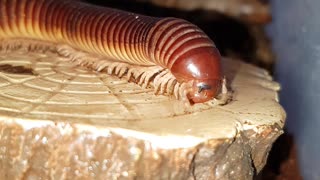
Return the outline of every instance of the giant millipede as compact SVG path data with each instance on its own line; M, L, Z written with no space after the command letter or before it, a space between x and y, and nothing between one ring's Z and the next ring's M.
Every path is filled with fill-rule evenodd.
M156 93L163 94L173 94L177 98L192 103L200 103L213 99L219 92L223 81L220 64L220 54L212 40L197 26L184 20L170 17L164 18L151 17L114 9L89 4L84 2L72 0L0 0L0 49L7 50L16 46L26 45L31 46L44 46L48 42L54 44L56 49L61 55L66 56L80 64L94 69L98 71L104 71L122 77L124 76L144 87L150 84L154 86Z

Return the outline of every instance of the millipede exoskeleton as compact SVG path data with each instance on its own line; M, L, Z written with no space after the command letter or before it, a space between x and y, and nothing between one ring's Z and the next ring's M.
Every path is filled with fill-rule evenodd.
M144 87L152 84L157 94L172 94L186 102L197 103L205 102L214 98L220 90L222 82L222 78L220 66L220 55L215 45L205 33L195 25L184 20L175 18L156 18L104 7L97 6L74 0L0 0L0 48L4 50L21 46L40 47L49 42L55 45L55 49L62 55L68 57L73 61L98 71L102 71L122 77L126 77ZM9 39L16 39L14 42Z

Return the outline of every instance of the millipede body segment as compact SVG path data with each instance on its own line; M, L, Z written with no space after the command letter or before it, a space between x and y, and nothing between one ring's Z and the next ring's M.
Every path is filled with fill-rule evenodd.
M95 69L100 70L106 67L111 67L111 64L118 63L111 71L118 68L119 72L130 73L130 67L140 67L148 71L148 67L158 66L160 70L147 72L142 72L138 75L141 81L147 81L154 80L155 86L161 86L169 92L178 91L178 97L189 101L193 103L204 102L214 98L217 94L221 86L220 55L214 44L206 34L196 26L184 20L175 18L156 18L104 7L97 6L74 0L0 0L0 40L17 38L44 41L64 45L71 48L57 48L61 52L71 53L72 49L84 52L98 58L90 61L91 63L95 63ZM90 64L87 59L82 57L81 64ZM174 86L179 88L171 88L171 91L169 86ZM163 82L172 80L171 83ZM108 62L103 60L108 58ZM125 70L121 69L123 66Z

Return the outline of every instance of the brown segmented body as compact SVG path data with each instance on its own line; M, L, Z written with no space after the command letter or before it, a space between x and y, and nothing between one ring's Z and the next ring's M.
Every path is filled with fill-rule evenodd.
M169 70L179 83L186 83L183 92L192 102L203 102L213 98L216 94L220 86L221 77L220 70L220 55L213 42L196 26L184 20L175 18L156 18L103 7L96 6L73 0L0 0L0 39L13 38L25 38L52 42L66 44L72 47L86 52L129 64L145 66L160 66Z

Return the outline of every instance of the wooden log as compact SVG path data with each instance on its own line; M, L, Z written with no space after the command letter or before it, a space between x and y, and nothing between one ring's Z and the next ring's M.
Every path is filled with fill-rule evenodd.
M223 58L223 67L233 93L233 100L226 105L213 107L203 104L198 104L188 109L181 102L166 96L154 96L152 89L143 89L136 85L106 74L91 71L71 63L54 53L36 53L18 51L0 54L0 179L250 179L265 166L268 153L275 140L282 132L286 113L278 103L277 93L279 86L265 70L234 60Z

